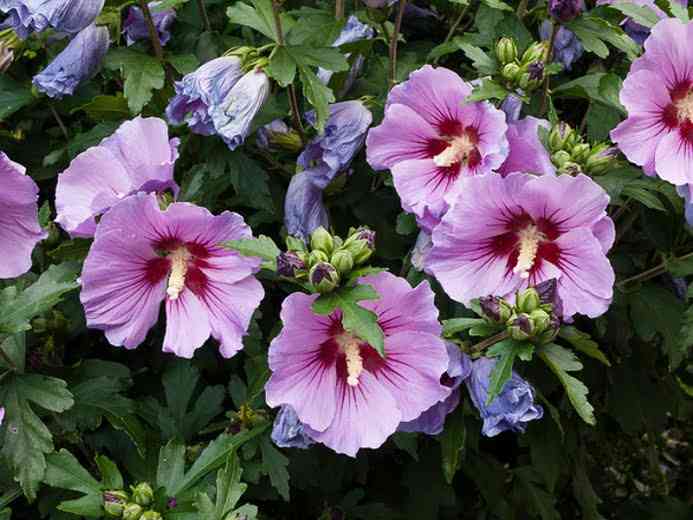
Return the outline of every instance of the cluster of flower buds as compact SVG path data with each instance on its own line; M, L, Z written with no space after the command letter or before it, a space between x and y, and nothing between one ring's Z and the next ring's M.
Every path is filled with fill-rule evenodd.
M269 57L265 54L274 48L273 43L259 47L243 46L234 47L226 51L224 56L235 56L240 58L242 64L241 66L244 72L260 68L263 69L269 65Z
M337 236L331 234L324 227L319 227L310 235L310 242L308 246L300 240L293 237L287 237L287 252L280 254L277 260L277 270L280 275L300 279L307 279L309 283L316 292L325 293L330 292L339 286L341 279L351 272L354 268L364 264L374 252L375 240L375 232L365 227L351 228L348 237L344 240Z
M15 48L19 45L20 40L12 29L7 29L0 31L0 73L5 73L15 59Z
M576 174L583 173L594 175L601 175L618 164L618 148L607 143L599 143L592 145L586 142L582 136L567 124L562 121L553 126L549 133L547 145L550 153L552 161L560 173Z
M152 504L154 497L154 493L150 484L144 482L131 487L131 495L122 490L112 490L103 492L103 502L104 509L108 517L117 518L121 518L124 520L163 520L161 515L158 511L144 509Z
M513 38L504 37L497 41L495 50L497 58L501 66L501 76L507 87L512 90L519 88L527 92L534 90L542 84L545 76L545 64L548 51L548 42L534 42L520 57L518 52L517 43Z
M483 314L489 322L496 324L504 324L510 337L519 341L528 341L538 344L545 344L554 340L558 333L561 324L562 306L556 294L556 280L551 280L517 293L514 305L502 298L494 296L483 297L479 301Z

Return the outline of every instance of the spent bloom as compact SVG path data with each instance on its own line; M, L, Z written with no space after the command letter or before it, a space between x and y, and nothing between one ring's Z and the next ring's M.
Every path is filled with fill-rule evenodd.
M38 223L38 188L33 180L25 174L25 168L19 164L14 162L4 153L0 152L0 212L0 242L3 252L0 262L0 279L14 278L23 274L31 268L31 254L36 244L47 236Z
M527 172L542 175L551 175L556 173L548 152L539 138L539 128L550 129L549 121L528 116L523 119L508 123L507 137L509 145L509 154L505 161L496 171L503 176L515 172Z
M108 50L110 44L108 28L90 25L77 34L63 50L54 59L48 66L35 76L32 81L37 89L52 98L61 98L66 95L72 95L78 86L83 82L93 77L100 68L102 60Z
M471 360L466 354L462 353L458 346L451 342L446 342L447 352L449 357L448 368L441 378L441 383L451 389L452 393L444 400L436 404L424 412L415 420L401 423L398 430L408 432L421 432L430 435L439 435L443 430L447 415L456 409L460 401L460 386L471 373Z
M298 448L303 449L307 448L315 442L306 434L304 425L300 422L296 413L290 406L282 406L276 416L273 425L271 436L274 443L278 446L284 448Z
M226 97L231 89L243 75L240 58L233 56L224 56L212 60L204 64L175 83L175 96L170 100L166 110L166 115L169 122L174 125L181 125L185 122L193 133L204 135L213 135L215 131L211 115L211 108L220 104Z
M372 121L372 114L361 101L353 100L330 105L330 113L323 132L310 141L298 158L298 163L304 170L293 176L286 195L284 220L289 234L305 239L318 227L329 227L327 212L323 204L322 193L331 181L341 172L347 169L354 157L363 145L367 131ZM311 124L315 125L315 112L306 113L306 118Z
M436 277L450 297L465 304L475 298L490 295L507 296L555 277L566 318L578 312L594 318L607 310L613 294L614 272L606 256L614 241L614 224L605 212L610 198L601 187L585 175L537 176L521 173L507 176L489 175L465 179L463 189L453 206L433 232L433 247L427 258L426 269Z
M58 178L56 196L57 223L73 237L93 237L97 225L96 218L127 196L139 191L161 192L167 190L178 193L178 187L173 178L174 164L178 156L178 139L169 139L166 123L158 118L138 118L123 123L112 136L106 138L98 145L90 148L78 155Z
M158 320L160 304L164 301L167 316L163 350L188 359L211 335L219 341L222 357L231 357L242 348L242 341L253 313L264 296L263 288L253 275L260 269L260 259L242 256L221 246L222 241L251 238L251 231L240 215L227 211L215 217L206 209L187 203L174 203L162 211L154 194L137 193L122 200L102 217L83 268L81 299L89 327L103 330L110 344L133 349L143 342L148 331Z
M426 65L412 73L407 81L393 88L389 94L383 123L369 132L367 140L367 160L375 170L390 169L404 210L415 214L419 223L430 229L445 212L460 189L462 178L488 173L501 165L508 154L505 114L486 102L465 102L465 98L472 92L472 86L461 79L456 73L444 68Z
M563 23L571 21L579 15L585 8L584 0L548 0L548 12L556 21Z
M385 358L381 357L371 345L346 331L343 326L340 310L328 315L316 315L311 308L318 295L293 293L284 300L281 312L283 330L270 344L269 363L272 374L265 388L268 404L272 407L288 405L293 408L309 437L340 453L355 456L360 448L378 448L396 430L400 422L410 421L450 395L451 389L439 382L449 364L445 344L439 337L441 331L432 291L426 281L413 289L403 278L384 272L361 278L361 283L371 284L381 297L377 300L359 302L361 306L375 312L385 335Z
M633 62L620 93L620 100L627 110L629 116L611 132L611 138L630 161L642 167L646 174L655 175L678 186L693 183L693 48L687 42L693 39L693 22L683 23L675 18L668 18L657 23L646 41L644 54Z
M630 17L626 17L621 24L623 29L633 40L642 45L650 34L650 29L638 23ZM609 5L617 3L630 3L639 6L648 8L654 12L659 19L668 18L667 14L656 5L654 0L597 0L596 5ZM687 0L678 0L682 5L687 6Z
M490 404L486 404L491 373L497 361L490 358L482 357L471 363L471 374L466 380L466 385L473 403L478 410L483 421L482 434L488 437L493 437L504 431L524 432L529 421L540 419L543 415L543 408L534 402L534 391L530 384L513 371L511 377L505 384L501 392Z
M131 6L128 11L128 16L124 22L122 31L125 36L128 47L139 40L145 40L149 39L149 32L144 15L140 7L136 6ZM168 42L171 36L169 29L176 19L176 12L173 8L163 9L159 9L160 1L148 2L154 25L157 30L161 44L164 45Z
M230 149L234 150L243 143L245 139L250 133L252 121L262 107L269 95L270 89L269 79L265 72L259 69L255 69L244 74L230 89L224 98L217 104L213 104L208 108L216 134L220 136Z
M41 32L50 27L59 32L74 34L79 32L91 24L102 10L105 0L0 0L0 12L8 15L0 25L0 29L12 28L20 38L25 39L31 34Z
M582 45L575 34L567 28L560 26L556 35L553 47L553 61L562 64L565 70L570 71L572 64L582 56L584 49ZM545 20L540 27L539 32L541 39L549 42L551 33L553 29L553 24L550 20Z

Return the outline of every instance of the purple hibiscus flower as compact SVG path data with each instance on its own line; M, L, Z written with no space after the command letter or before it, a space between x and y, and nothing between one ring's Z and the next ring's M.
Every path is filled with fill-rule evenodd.
M102 60L108 50L110 42L107 28L90 25L77 34L63 50L54 59L49 65L33 78L32 82L37 89L52 98L61 98L66 95L72 95L78 86L83 82L93 77L100 69Z
M140 7L135 6L131 6L128 11L128 15L123 25L122 31L125 36L128 47L139 40L149 40L149 32L144 15ZM171 36L169 29L176 19L176 12L173 8L165 9L159 9L160 1L148 2L148 6L152 16L152 20L157 30L161 44L165 46Z
M685 24L674 17L657 22L645 44L645 53L633 63L620 93L620 100L628 112L628 117L611 132L611 138L630 161L642 167L646 174L655 175L678 186L693 183L693 48L686 43L693 40L693 21Z
M380 296L378 300L359 302L362 306L374 311L385 334L385 358L381 357L372 346L344 330L339 310L327 316L317 315L310 308L318 296L294 293L284 300L281 312L283 330L270 344L269 363L272 374L265 388L268 404L272 407L288 405L294 409L307 434L313 439L340 453L355 456L360 448L378 448L395 431L400 423L415 419L432 406L450 395L451 390L439 382L449 364L445 344L440 338L441 329L433 293L426 281L414 289L402 278L385 272L361 278L362 283L372 284Z
M253 313L264 296L262 285L252 276L260 269L260 259L242 256L221 246L222 241L251 237L251 231L240 215L228 211L214 217L207 209L186 203L174 203L162 211L154 194L138 193L122 200L102 217L83 268L81 299L89 327L103 330L112 345L135 349L145 338L148 331L157 321L161 302L165 302L167 319L163 350L190 359L211 335L219 341L222 357L231 357L242 348L242 341Z
M450 342L446 342L447 352L449 357L448 368L441 378L441 383L451 389L452 393L444 400L436 404L424 412L415 420L401 423L398 429L405 432L421 432L430 435L439 435L443 430L447 415L456 409L460 401L460 385L471 374L471 360L467 355L461 352L458 346Z
M555 38L553 48L553 61L562 64L565 70L570 71L572 64L582 56L584 49L582 45L575 34L571 31L560 25ZM552 21L546 20L540 25L539 33L541 38L546 41L550 40L550 36L553 29Z
M504 177L495 174L465 179L460 195L433 234L433 247L427 258L426 268L433 273L450 297L465 304L475 298L488 295L507 296L519 290L555 278L558 282L558 295L562 301L566 318L578 312L595 318L605 312L611 301L615 276L606 254L613 244L615 234L613 221L605 213L610 198L601 187L585 175L537 176L526 174L514 174Z
M57 223L73 237L92 237L96 229L96 218L127 196L139 191L153 191L160 192L169 189L177 195L178 187L173 178L174 164L178 156L178 139L169 140L167 124L159 118L137 118L122 124L113 135L101 141L99 145L89 148L74 159L66 170L59 175L56 192Z
M503 176L516 172L524 172L542 175L552 175L556 173L549 154L539 138L539 127L549 129L550 125L548 121L528 116L523 119L512 122L508 126L507 137L509 145L509 153L507 159L496 171Z
M410 75L409 80L393 88L389 94L383 123L369 132L367 140L367 160L375 170L390 169L404 210L415 215L420 224L429 231L445 212L460 189L462 178L488 173L501 165L508 155L507 128L504 113L486 102L465 103L465 99L472 91L472 86L464 81L455 73L442 67L436 68L426 65Z
M79 32L91 24L102 10L105 0L0 0L0 12L7 14L7 18L0 25L0 29L12 28L20 38L25 39L31 34L41 32L50 27L59 32L74 34Z
M3 254L0 263L0 279L14 278L23 274L31 268L31 254L36 244L47 237L47 233L42 230L38 221L38 189L35 183L29 176L25 175L25 168L19 164L11 161L5 153L0 152L0 184L2 188L0 192L0 244L3 244Z
M543 407L534 403L534 389L513 370L511 377L505 384L501 392L490 404L486 404L491 373L497 361L490 358L482 357L471 363L471 375L465 380L472 402L478 410L483 421L482 434L488 437L493 437L504 431L524 432L529 421L540 419L543 415Z

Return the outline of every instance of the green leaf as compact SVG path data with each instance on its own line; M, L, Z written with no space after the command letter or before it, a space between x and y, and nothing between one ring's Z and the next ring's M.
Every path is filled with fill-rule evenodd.
M198 68L200 62L194 54L184 54L182 55L168 55L166 59L179 73L184 75L192 72Z
M290 498L289 475L287 468L290 460L280 452L272 443L268 436L264 436L260 442L260 446L262 457L262 471L269 476L271 484L279 493L285 501L289 502Z
M102 122L105 121L120 121L129 118L130 114L128 107L128 103L126 99L122 94L118 93L117 95L101 95L94 97L91 101L72 110L71 114L82 110L93 120Z
M415 233L418 231L418 227L416 223L416 219L414 215L410 213L402 212L397 216L396 227L396 232L401 235L410 235Z
M119 126L119 122L109 122L100 122L86 132L77 134L69 143L67 149L69 157L72 159L85 150L100 143L102 139L113 134ZM85 239L76 239L70 242L79 242Z
M482 0L482 3L493 9L502 10L512 12L514 11L513 7L500 0Z
M122 380L103 376L86 380L70 388L75 400L75 405L64 415L63 419L74 421L80 429L94 430L100 426L104 417L112 416L121 417L133 414L135 410L135 402L121 395L129 386Z
M105 487L89 473L69 451L63 449L47 457L47 467L44 482L50 486L57 488L79 492L86 495L75 500L63 501L58 506L59 510L77 515L99 518L103 516L103 505L102 491ZM122 477L120 481L122 487Z
M320 296L312 305L312 310L318 314L325 315L332 313L343 303L357 303L364 300L376 300L380 297L376 290L369 284L361 284L351 287L345 287L329 293Z
M640 46L624 33L621 28L613 25L604 19L588 15L583 15L565 24L567 28L574 32L583 45L586 51L591 52L602 58L606 58L609 54L609 50L604 41L609 43L624 52L630 60L634 60L638 55Z
M276 81L280 86L285 87L292 83L296 74L296 62L285 46L276 46L270 57L269 65L265 70L268 75Z
M527 465L513 470L515 476L513 493L518 503L526 504L529 510L543 520L561 520L561 516L558 512L555 507L557 499L553 494L546 491L541 485L541 480L533 469Z
M538 354L554 373L565 389L568 397L571 403L578 414L585 422L591 425L595 425L594 409L587 399L588 389L581 381L566 372L577 371L582 370L582 365L576 356L570 351L559 345L552 343L541 347Z
M525 342L521 342L508 338L495 344L485 352L488 357L498 357L496 362L490 375L486 405L488 406L502 391L506 383L512 377L512 370L515 358L518 357L526 361L530 360L534 347L531 343Z
M316 113L316 118L315 127L321 134L324 130L325 124L329 116L329 104L335 101L334 94L331 89L324 85L310 68L303 66L298 66L299 74L303 88L303 93L305 97L314 108Z
M472 60L474 68L478 71L480 75L490 75L495 73L498 68L498 63L495 57L488 54L478 47L460 40L458 44L468 58Z
M151 99L154 91L163 88L165 80L165 72L163 67L157 59L147 54L123 47L111 49L107 54L104 61L105 67L110 70L120 70L125 79L124 88L124 93L131 113L138 114Z
M674 257L666 259L666 264L667 270L672 276L677 277L684 277L689 276L693 274L693 256L689 256L686 258L678 258Z
M156 477L157 485L164 488L169 496L174 496L174 490L179 490L184 480L185 472L185 456L186 448L178 439L173 439L160 449L158 465Z
M611 364L603 352L599 349L599 345L591 339L590 335L577 329L576 327L564 325L561 328L559 332L559 337L569 342L573 347L591 357L598 360L607 366L611 366Z
M54 260L61 262L68 261L82 261L86 258L93 240L77 238L71 240L62 242L58 247L48 252L48 256Z
M622 114L626 113L624 108L621 104L619 98L619 94L622 87L622 79L617 75L613 73L603 73L599 72L586 75L571 81L564 83L553 89L553 94L557 97L578 97L594 101L615 109Z
M651 28L658 23L660 18L654 10L647 6L643 5L639 5L623 1L619 1L608 6L616 9L639 24L647 28ZM678 2L673 2L678 5Z
M0 73L0 121L5 119L21 108L32 102L33 98L31 89L20 84L11 79L6 75Z
M486 324L486 320L479 318L455 318L443 321L443 336L448 338L453 337L461 332L477 326Z
M481 85L474 88L473 92L466 99L467 102L482 101L492 99L504 100L510 92L503 86L489 79L484 79Z
M688 10L687 5L682 5L680 1L676 0L669 0L669 6L671 11L673 15L684 23L688 23L690 19Z
M242 2L238 2L227 9L226 13L232 23L242 25L253 28L275 42L279 41L274 20L271 0L252 0L252 6ZM282 12L281 17L281 23L284 33L288 33L291 29L295 22L288 14Z
M349 69L349 64L343 53L337 48L331 47L293 46L290 46L285 49L299 66L314 66L337 72L341 71L345 71Z
M665 212L668 211L659 198L656 192L651 191L650 186L638 185L632 183L623 187L622 196L633 198L647 207L654 210Z
M244 256L260 257L263 261L262 267L269 270L276 271L276 259L281 252L272 239L261 234L259 237L251 239L241 239L224 242L223 246L228 249L232 249L237 251Z
M124 489L124 483L122 475L115 463L107 457L103 455L98 455L95 460L101 474L103 488L107 490L120 489Z
M460 468L464 457L466 438L466 428L464 418L463 406L458 406L456 410L446 418L444 430L440 436L440 440L442 455L442 467L446 482L451 485L456 473Z
M79 271L79 264L72 262L67 262L57 265L52 265L40 276L38 280L18 294L15 294L13 286L0 291L0 332L9 333L15 333L30 329L29 320L47 311L60 302L62 295L78 287L77 278Z

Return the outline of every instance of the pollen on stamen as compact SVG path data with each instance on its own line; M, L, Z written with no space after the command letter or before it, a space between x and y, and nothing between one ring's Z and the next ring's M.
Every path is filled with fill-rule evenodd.
M687 93L687 95L675 103L676 108L678 117L680 121L686 121L693 122L693 90Z
M440 153L433 158L435 165L441 167L448 167L467 160L469 155L475 148L474 144L468 135L464 134L450 140L448 146Z
M347 378L347 383L351 386L357 386L359 382L359 377L363 370L363 361L360 352L360 341L349 334L344 334L337 338L337 341L345 355L346 360Z
M513 269L513 273L519 274L520 278L525 279L529 278L530 272L535 262L539 246L542 241L546 239L545 235L539 231L535 225L530 225L518 232L518 237L519 253L516 266Z
M171 269L168 281L167 294L170 299L174 300L178 298L185 285L185 280L188 269L188 261L190 260L191 256L186 247L182 246L174 250L168 257L171 264Z

